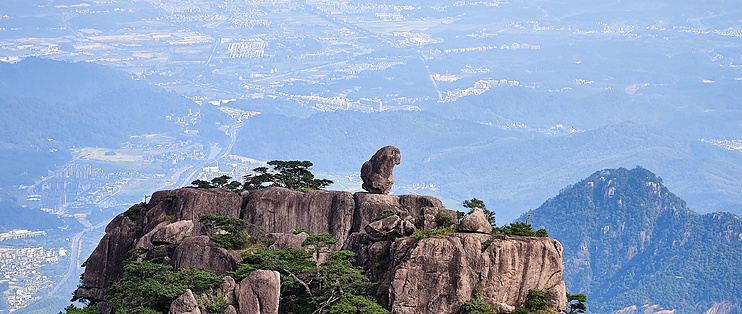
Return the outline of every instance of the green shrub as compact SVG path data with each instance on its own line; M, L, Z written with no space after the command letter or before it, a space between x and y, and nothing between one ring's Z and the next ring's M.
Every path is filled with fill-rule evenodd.
M344 293L337 302L330 307L329 314L343 314L350 313L354 314L358 313L363 314L388 314L390 312L382 307L374 301L362 296L355 295L351 293Z
M280 250L269 250L256 252L256 253L244 256L237 271L229 273L238 283L252 272L259 269L272 270L279 271L284 275L288 273L296 274L300 274L316 265L316 263L307 259L312 258L312 253L304 250L299 250L288 248ZM282 286L286 284L285 280L291 281L290 277L287 279L282 276ZM293 286L297 283L288 283Z
M375 287L363 274L363 269L359 267L353 267L350 262L354 255L351 251L341 250L333 253L326 262L319 265L311 259L313 253L302 250L285 249L281 250L262 251L251 255L244 256L238 271L230 273L238 282L255 270L265 269L278 271L281 275L281 299L279 313L311 313L316 312L386 314L390 313L374 301Z
M230 304L223 295L220 295L211 299L213 300L204 306L208 311L208 313L213 314L227 314L227 308Z
M230 249L234 250L242 248L245 244L249 242L250 238L248 234L245 231L239 230L233 233L221 234L215 234L210 236L210 239L218 246L226 249Z
M390 217L397 214L392 210L390 209L385 209L387 210L383 210L380 214L379 217L374 218L373 221L376 221Z
M223 216L203 215L199 215L199 222L206 225L209 228L218 227L228 233L225 234L214 234L210 236L211 240L215 242L219 246L226 249L239 249L245 245L251 239L245 229L252 225L241 219Z
M512 224L496 228L493 228L493 234L504 234L510 236L535 236L548 237L548 232L544 229L539 229L539 231L532 231L532 225L521 222L514 222Z
M64 314L62 313L71 314L100 314L99 310L98 312L97 304L95 304L81 308L77 308L77 307L71 304L65 308L64 312L60 312L57 314Z
M473 298L466 301L463 305L464 314L495 314L490 305L480 298Z
M548 233L547 233L546 229L539 229L535 232L535 236L540 237L549 237Z
M244 183L243 188L247 190L258 190L269 187L283 187L303 192L321 189L333 183L333 180L323 179L315 179L314 175L310 170L314 163L308 161L300 161L296 160L288 161L273 160L266 163L274 169L263 167L255 167L251 173L243 176Z
M569 309L567 313L584 313L587 311L587 307L584 302L586 302L586 296L583 294L567 294L568 299L568 303Z
M174 273L172 267L147 261L140 262L128 261L123 268L123 276L121 280L113 285L107 292L107 301L118 311L126 312L131 311L135 313L150 313L167 312L171 302L190 288L195 295L209 291L219 285L222 281L221 277L205 271L201 271L191 267Z
M324 246L329 245L337 244L338 240L331 235L327 233L318 233L320 234L310 235L301 243L302 247L313 247L313 252L317 255L317 259L319 259L319 253Z
M449 233L453 233L455 231L451 228L436 228L432 229L417 229L410 237L418 239L437 237L439 238L444 236L444 235Z
M516 314L529 314L529 310L525 308L519 306L515 308L515 310L511 313Z
M450 226L453 222L453 218L450 216L446 214L441 213L437 213L435 216L435 221L438 228L445 228Z
M123 215L127 217L131 220L135 222L140 218L140 216L142 209L145 205L144 203L140 203L132 206L123 213Z
M549 296L548 292L537 290L532 289L528 291L527 300L525 306L527 310L534 311L543 310L547 309L549 300Z

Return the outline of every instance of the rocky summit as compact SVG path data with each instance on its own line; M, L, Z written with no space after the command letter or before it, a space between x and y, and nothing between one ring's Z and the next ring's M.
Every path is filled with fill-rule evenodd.
M566 289L563 279L562 245L556 239L518 236L490 235L479 212L467 220L467 232L457 232L449 226L438 226L436 216L448 215L455 222L456 212L445 208L437 197L416 195L396 195L317 190L302 192L272 186L262 190L235 192L219 188L186 188L155 192L148 203L138 205L116 217L106 229L106 234L87 261L82 283L74 295L97 303L100 311L112 310L106 292L124 276L123 266L130 260L149 261L170 266L176 271L193 268L210 272L223 278L216 291L227 313L278 313L281 300L281 277L291 271L255 270L241 279L236 274L241 257L213 241L219 232L198 218L207 215L239 219L254 227L249 236L264 235L270 242L266 250L301 249L309 234L328 234L339 241L317 249L315 260L326 262L334 252L345 249L354 253L353 264L363 269L363 273L378 284L374 286L376 297L382 305L393 313L461 313L466 302L476 296L498 313L508 313L525 304L530 289L548 292L549 307L559 310L567 309ZM170 303L170 313L209 313L210 297L205 294L197 295L189 290ZM387 160L389 178L394 163L399 163L399 150L386 147L379 151L391 152L396 159ZM378 152L369 163L376 164Z

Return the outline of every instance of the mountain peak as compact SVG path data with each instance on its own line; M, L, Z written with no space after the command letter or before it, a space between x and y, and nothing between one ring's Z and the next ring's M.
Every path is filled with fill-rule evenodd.
M574 185L569 186L561 190L557 196L548 200L538 210L542 212L565 212L569 215L598 215L598 221L619 221L624 218L625 213L636 213L643 212L655 220L659 214L666 211L689 213L684 201L668 190L662 183L662 179L650 171L640 166L630 169L624 168L600 170L594 173L587 178ZM580 206L564 206L565 204L578 205L574 202L578 202Z
M736 266L742 261L742 246L742 222L733 215L720 212L700 215L688 209L685 202L662 185L662 179L643 167L638 166L633 169L619 168L598 171L577 183L562 189L558 195L548 200L540 207L529 212L534 228L546 228L552 236L561 240L564 246L565 279L569 290L591 295L591 312L612 312L641 307L674 310L683 313L701 312L712 307L717 300L730 301L738 307L740 300L734 289L719 289L710 286L709 277L718 278L739 289L739 283L723 278L738 278L742 273Z

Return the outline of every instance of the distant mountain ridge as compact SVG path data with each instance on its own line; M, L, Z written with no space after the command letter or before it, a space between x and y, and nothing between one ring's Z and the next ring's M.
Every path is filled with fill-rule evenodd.
M643 165L656 171L666 178L674 191L681 194L699 212L722 210L742 215L742 154L717 147L655 125L623 122L563 135L548 135L531 131L507 130L423 111L419 112L382 112L378 113L344 112L318 113L306 118L285 117L278 115L262 114L246 121L234 149L236 153L266 160L272 158L290 159L305 158L313 161L317 170L332 173L353 173L369 152L367 146L393 144L406 152L396 172L400 174L397 186L417 184L434 184L443 198L458 200L476 197L482 199L498 214L498 221L510 221L527 209L538 207L542 201L556 194L561 187L585 177L593 170L625 166ZM337 151L343 154L326 154L325 151Z
M196 109L196 105L181 96L158 89L145 83L133 80L128 73L95 64L82 62L72 63L36 58L28 58L14 64L0 63L0 101L3 105L4 113L0 120L5 127L0 132L0 138L4 143L38 147L52 139L62 145L89 146L118 144L132 135L172 131L174 124L165 123L167 115L186 115L189 109Z
M607 313L621 310L625 313L638 313L655 306L650 312L662 309L674 310L678 313L741 313L742 267L742 219L736 215L720 212L700 215L687 208L685 202L667 189L661 179L647 169L637 167L631 170L623 168L598 171L576 184L566 187L557 196L546 201L542 206L525 214L520 219L531 213L530 222L537 228L546 228L552 237L560 239L564 246L565 279L569 290L590 295L590 311L597 313Z
M132 135L160 133L177 133L182 131L182 127L166 119L166 116L180 117L199 109L195 103L179 95L133 79L129 73L92 63L81 62L73 63L37 58L28 58L13 64L0 62L0 105L3 109L0 120L0 173L9 185L29 184L55 167L70 161L70 147L117 147Z

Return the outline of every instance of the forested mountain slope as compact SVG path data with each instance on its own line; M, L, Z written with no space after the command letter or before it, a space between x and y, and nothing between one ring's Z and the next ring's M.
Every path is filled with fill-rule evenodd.
M561 240L565 248L565 277L569 291L579 291L590 296L590 308L592 312L605 313L627 308L657 305L665 309L676 309L680 313L702 313L717 304L731 309L731 313L740 313L742 277L742 219L736 215L720 212L701 215L688 209L685 202L667 189L661 179L647 169L638 167L631 170L623 168L599 171L574 185L564 188L558 196L548 200L540 207L523 215L534 214L530 219L535 228L546 228L552 236Z
M173 132L182 130L175 122L167 120L166 116L179 117L187 115L190 110L197 111L196 104L180 96L132 79L130 74L103 66L84 62L72 63L36 58L29 58L14 64L0 63L0 104L4 111L0 118L0 167L0 174L11 184L27 184L34 178L47 173L54 164L59 165L68 161L70 148L87 146L116 147L133 135Z

